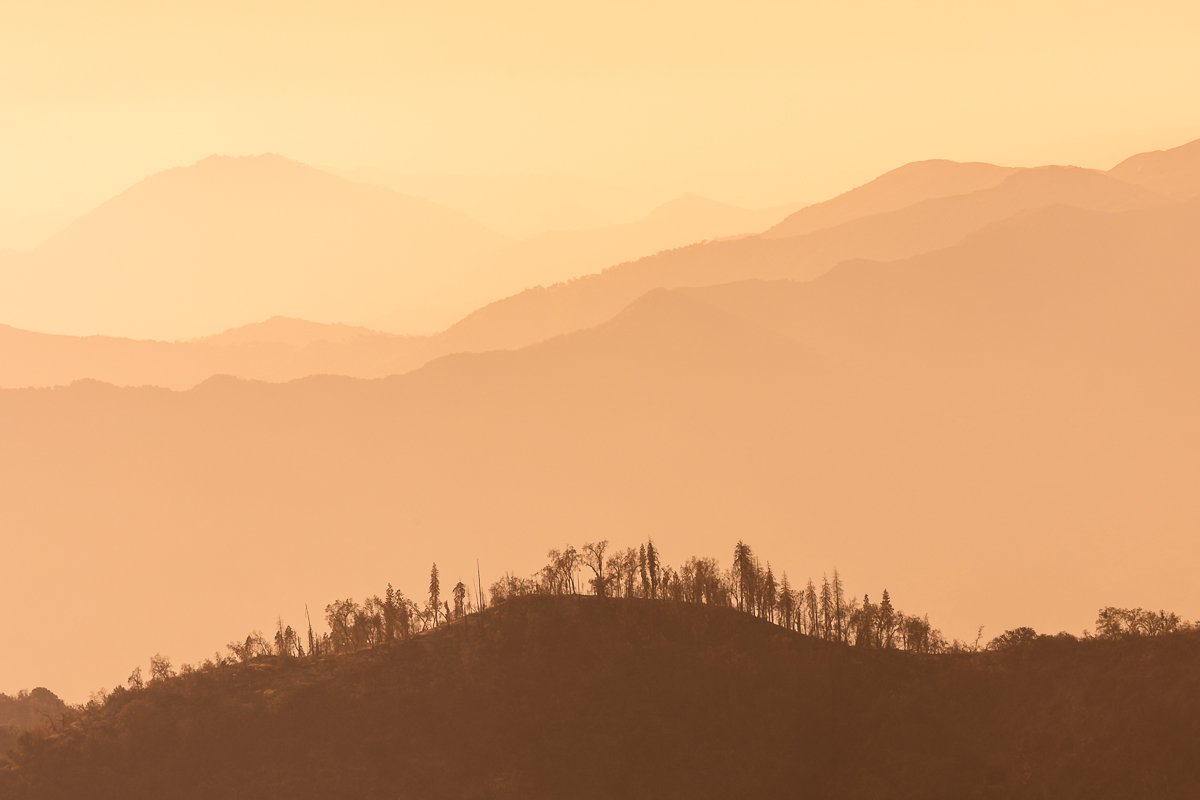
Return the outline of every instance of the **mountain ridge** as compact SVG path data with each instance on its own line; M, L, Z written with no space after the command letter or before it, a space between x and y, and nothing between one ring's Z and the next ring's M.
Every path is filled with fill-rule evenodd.
M844 798L937 796L1117 798L1149 790L1165 800L1187 797L1200 783L1196 746L1198 636L1185 634L1103 641L1044 639L994 653L930 656L851 648L814 640L728 609L665 601L559 597L518 598L415 639L373 650L310 662L270 658L195 672L119 693L47 738L28 740L0 781L14 800L68 797L204 797L249 794L258 797L559 797L567 785L577 797L769 796L804 790Z

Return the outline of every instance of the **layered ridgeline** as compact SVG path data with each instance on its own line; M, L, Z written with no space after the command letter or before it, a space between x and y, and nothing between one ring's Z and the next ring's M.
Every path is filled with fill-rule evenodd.
M35 249L0 260L0 321L16 327L61 334L123 336L160 339L187 339L276 315L358 323L389 314L408 314L412 331L433 330L490 296L485 290L471 297L470 287L487 285L487 266L480 258L506 243L504 238L458 212L376 186L349 181L276 155L236 158L216 157L151 175L75 221Z
M780 221L799 204L751 211L686 193L620 225L584 230L546 230L517 242L495 233L466 215L430 201L375 185L348 180L276 155L235 158L212 156L193 165L157 172L79 218L28 253L0 252L0 322L19 328L55 334L161 340L189 339L275 315L327 322L339 321L409 334L438 331L479 306L534 284L559 281L667 248L720 237L754 233Z
M53 336L0 327L0 387L55 385L88 378L119 384L188 388L216 373L263 380L288 380L316 373L370 378L405 372L445 353L518 347L604 322L645 292L658 288L707 286L745 279L807 280L851 259L895 260L950 246L998 221L1059 204L1109 212L1189 199L1200 192L1195 143L1174 150L1135 156L1107 173L1061 167L1019 170L982 164L930 161L908 164L853 190L785 216L786 208L748 211L685 195L636 222L592 230L547 232L519 242L500 241L454 213L383 189L342 180L282 159L216 159L154 177L78 223L32 254L0 256L0 283L35 273L41 286L6 292L16 306L0 316L2 324L51 331L179 337L183 319L190 337L275 314L352 321L410 333L425 328L411 306L440 307L442 324L456 318L448 309L476 310L438 335L324 339L317 344L219 348L209 339L176 343L95 336ZM47 311L64 312L75 304L68 328L52 325ZM188 292L163 293L163 281L187 278ZM112 297L144 299L147 308L114 307ZM215 203L223 193L243 199L242 206ZM762 233L721 241L702 241L755 230ZM90 281L109 282L95 291L82 289ZM371 276L359 268L373 264L381 271ZM530 285L536 288L489 302ZM456 259L466 272L445 266Z
M811 282L763 281L649 292L605 324L514 351L450 356L404 375L371 382L324 376L278 385L214 378L186 392L80 383L64 389L0 391L0 529L16 531L0 598L32 597L51 574L64 589L46 600L47 611L80 620L70 642L34 620L12 622L7 663L15 685L50 685L74 698L126 674L125 653L164 650L192 660L197 642L221 636L248 613L274 616L273 597L322 598L380 582L381 563L416 566L440 558L452 564L526 565L565 530L657 539L670 554L720 550L733 532L752 532L787 563L848 564L872 586L903 562L903 584L890 587L919 607L947 609L941 622L954 636L1027 624L1057 630L1086 617L1096 596L1121 604L1175 607L1193 615L1190 566L1200 557L1195 531L1200 376L1191 365L1200 349L1199 206L1181 203L1112 212L1053 207L1022 214L939 251L892 263L849 262ZM97 670L87 684L71 665L76 648L86 647ZM137 607L155 630L106 624ZM121 569L130 578L113 586L101 564ZM45 546L72 557L47 562ZM211 592L211 575L225 575L221 592Z
M1200 787L1200 636L1189 630L1152 636L1129 633L1082 640L1014 630L985 650L924 654L820 640L720 604L567 594L512 597L485 611L445 619L425 635L394 633L390 639L318 658L281 647L271 656L247 649L176 676L165 659L155 658L152 675L93 703L46 735L26 737L0 772L0 795L12 800L75 798L499 798L616 797L681 798L807 796L848 798L968 797L991 798L1194 798Z

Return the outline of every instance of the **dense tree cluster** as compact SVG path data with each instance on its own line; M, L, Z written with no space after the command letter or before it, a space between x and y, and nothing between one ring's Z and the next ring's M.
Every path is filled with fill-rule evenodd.
M1128 636L1150 636L1167 634L1186 629L1191 629L1196 626L1183 621L1177 614L1160 610L1156 612L1144 610L1140 608L1121 608L1109 606L1100 609L1096 623L1096 636L1108 638L1118 638Z
M12 696L0 693L0 760L3 760L3 754L13 746L24 732L44 727L55 722L68 710L67 705L53 693L41 686L30 691L23 690Z
M361 603L351 599L336 600L325 607L326 632L317 634L309 617L305 636L279 618L272 639L257 631L227 645L228 654L217 653L198 668L207 668L269 656L281 658L311 658L367 650L403 640L516 597L590 594L600 598L631 598L729 607L807 636L858 648L891 649L927 654L979 651L982 628L974 643L947 640L926 615L908 614L897 608L887 588L881 591L878 601L849 594L839 570L795 585L785 572L779 575L743 540L736 543L727 567L712 557L691 557L674 567L666 563L653 540L625 549L612 548L606 539L549 551L544 567L526 578L507 574L484 591L477 577L472 591L459 579L444 599L437 563L431 566L427 597L420 601L409 598L389 584L382 596L371 596ZM1096 638L1156 635L1194 628L1173 613L1105 607L1098 614ZM158 654L151 659L148 679L138 666L126 682L133 691L176 675L170 659ZM1046 638L1075 638L1065 632L1049 637L1026 627L1006 631L986 645L988 650L1005 650ZM197 668L184 664L178 672L185 675ZM103 702L105 695L101 691L92 702Z
M1156 612L1137 608L1123 608L1108 606L1098 612L1095 633L1084 631L1084 638L1111 639L1164 635L1184 631L1200 631L1200 623L1190 623L1183 620L1177 613L1160 610ZM1076 639L1072 634L1061 632L1053 635L1041 634L1029 627L1020 627L1006 631L993 639L988 646L988 650L1003 651L1050 639Z
M507 575L489 588L492 604L523 595L590 593L600 597L639 598L727 606L809 636L861 647L898 649L933 654L962 644L947 642L939 631L932 627L927 616L906 614L897 609L885 588L878 602L849 595L838 571L821 578L819 588L810 578L804 586L793 585L785 572L777 578L770 562L764 564L745 541L737 541L728 568L713 558L691 557L675 568L665 563L653 541L619 550L611 549L607 540L586 543L579 551L570 545L549 551L546 565L537 573L526 578ZM591 574L585 583L579 579L584 570Z

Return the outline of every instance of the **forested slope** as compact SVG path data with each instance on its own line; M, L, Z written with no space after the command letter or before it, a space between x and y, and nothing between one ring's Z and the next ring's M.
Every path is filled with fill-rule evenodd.
M933 656L853 648L809 638L726 608L658 601L585 597L521 597L397 645L313 661L265 658L155 682L137 691L123 691L49 737L25 741L13 770L0 773L0 796L18 798L577 797L1068 798L1195 797L1200 790L1200 638L1193 633L1091 640L1050 637L992 652Z

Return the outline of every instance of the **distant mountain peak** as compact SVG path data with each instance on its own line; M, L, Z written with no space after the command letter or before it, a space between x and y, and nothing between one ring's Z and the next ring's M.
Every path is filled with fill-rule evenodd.
M1129 157L1112 168L1108 174L1124 181L1138 185L1175 199L1189 199L1200 195L1200 138L1174 148L1147 152Z
M808 206L792 214L764 234L769 238L782 238L801 235L825 228L834 227L851 220L900 209L925 200L968 193L995 186L1014 173L1015 169L982 162L959 162L941 159L910 162L887 172L868 182L828 200Z
M366 336L378 336L385 335L371 329L337 323L320 323L294 317L276 315L265 320L236 327L198 340L206 344L227 345L258 343L283 344L302 346L320 342L343 342Z

